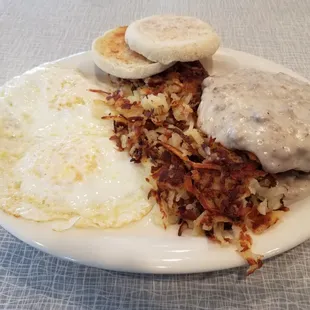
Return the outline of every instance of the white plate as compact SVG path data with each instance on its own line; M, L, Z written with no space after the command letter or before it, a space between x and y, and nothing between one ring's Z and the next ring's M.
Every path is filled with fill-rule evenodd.
M56 232L52 230L50 223L39 223L31 222L9 216L0 212L0 223L2 227L21 240L41 250L56 256L78 262L87 265L106 269L150 273L188 273L209 271L234 267L245 264L243 260L232 247L224 248L212 243L203 237L192 237L188 234L181 237L177 237L177 227L171 227L166 231L153 225L149 215L141 221L121 229L113 230L85 229L73 229L63 232ZM291 206L291 211L287 213L282 221L260 236L254 237L254 251L268 258L288 250L310 238L310 227L309 223L310 213L310 198ZM221 49L212 60L205 63L211 74L228 71L237 66L257 67L263 70L277 72L281 71L302 79L303 78L282 66L258 57L241 52L225 49ZM89 51L56 61L60 66L68 68L79 68L87 77L100 79L100 72L93 63Z

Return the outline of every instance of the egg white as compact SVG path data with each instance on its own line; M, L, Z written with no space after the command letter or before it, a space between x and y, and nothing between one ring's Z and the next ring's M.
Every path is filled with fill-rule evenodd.
M114 112L106 106L98 104L99 95L88 91L88 89L99 87L90 82L77 71L55 67L42 68L20 77L5 85L0 91L0 171L2 176L0 180L0 207L8 213L28 219L38 221L64 220L73 225L82 227L97 226L105 228L118 227L140 219L153 208L147 199L147 187L144 170L131 162L127 154L116 151L114 143L109 140L112 130L112 123L100 120L100 116Z

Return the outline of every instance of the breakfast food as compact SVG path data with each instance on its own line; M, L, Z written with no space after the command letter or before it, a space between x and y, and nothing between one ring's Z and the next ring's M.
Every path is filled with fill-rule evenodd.
M95 39L92 45L92 54L95 64L104 71L112 75L123 78L134 79L144 78L163 71L172 65L166 65L151 61L139 54L129 49L124 38L127 27L119 27L105 33L104 35Z
M141 219L155 206L154 221L164 227L177 224L179 237L189 228L195 234L201 234L222 245L233 245L250 266L248 275L262 266L262 256L252 253L252 234L260 234L277 223L287 210L286 202L309 195L310 184L309 119L310 86L285 75L238 68L234 73L209 76L199 60L213 54L219 46L219 39L209 25L195 18L166 15L150 17L109 31L92 44L92 57L97 66L112 76L109 85L91 82L76 71L52 66L41 67L16 79L3 87L0 92L0 186L1 192L0 205L2 210L15 216L37 221L62 221L53 229L64 230L73 226L84 227L116 228Z
M204 82L204 90L198 112L198 125L201 130L214 138L228 148L233 149L250 151L257 156L265 171L272 173L278 173L292 170L310 172L310 137L309 133L310 125L310 85L287 75L282 73L272 73L260 71L255 69L243 68L226 75L208 77Z
M116 110L117 116L102 116L106 120L114 119L114 133L111 137L120 151L126 151L134 161L151 170L147 180L152 187L147 197L157 203L161 214L160 222L165 227L179 222L179 236L189 227L195 232L205 234L208 238L221 244L234 244L239 252L249 263L248 275L262 266L262 257L251 252L252 239L249 233L260 234L276 223L288 209L284 203L289 198L297 199L293 184L298 184L304 194L309 187L309 178L298 171L309 171L309 112L310 86L283 74L274 74L251 69L238 69L232 73L210 77L199 62L183 62L197 60L213 54L218 47L219 39L209 26L194 18L171 16L153 16L133 23L127 28L125 37L129 47L151 60L166 63L182 60L164 72L142 80L120 80L115 84L116 90L110 93L102 92L102 103Z
M63 220L54 227L59 230L73 226L84 227L119 227L142 218L151 210L152 206L147 199L147 195L144 171L130 163L128 154L116 152L114 143L109 140L113 127L108 121L103 127L102 122L95 114L113 114L109 107L95 107L99 94L89 92L87 88L95 88L99 86L90 82L75 70L52 67L42 67L34 72L24 75L1 88L0 107L0 165L1 173L0 184L1 192L0 205L2 210L17 217L38 221ZM103 84L100 89L111 90Z
M207 74L199 62L192 63L178 63L163 73L140 81L120 80L117 90L109 94L103 93L102 105L106 104L115 109L120 116L103 116L103 119L114 119L114 134L111 138L121 151L127 151L134 162L144 165L151 165L151 173L147 180L152 186L148 198L156 200L161 212L161 221L164 226L180 223L179 234L186 228L194 228L194 231L204 233L209 238L222 244L235 244L239 252L250 264L249 274L262 265L261 257L251 252L252 240L248 232L261 233L277 222L287 209L282 202L287 188L278 185L274 176L263 170L258 159L253 153L227 149L213 138L202 133L197 126L197 109L200 102L202 90L201 84Z
M168 64L172 62L179 61L185 62L198 60L214 55L220 44L220 39L209 24L197 18L188 16L162 15L156 15L135 21L128 26L125 36L126 41L131 50L135 51L144 56L150 60L164 64Z

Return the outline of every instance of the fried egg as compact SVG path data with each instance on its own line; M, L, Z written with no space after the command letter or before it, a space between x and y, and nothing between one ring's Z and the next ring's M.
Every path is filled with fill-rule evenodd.
M152 206L147 199L148 186L145 180L146 174L142 168L130 162L129 156L124 152L118 152L113 142L109 140L113 127L111 122L101 120L101 115L114 114L111 109L98 101L99 97L96 93L89 92L88 89L97 88L109 90L109 85L97 85L87 79L76 70L53 67L43 67L15 79L0 90L0 170L1 174L0 185L0 205L2 210L13 215L36 221L47 221L62 220L67 226L114 228L139 220L151 210Z

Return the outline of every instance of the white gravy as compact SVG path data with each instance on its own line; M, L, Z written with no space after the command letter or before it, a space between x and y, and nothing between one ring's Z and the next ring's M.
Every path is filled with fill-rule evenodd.
M278 186L283 186L287 188L287 192L285 195L285 201L288 205L296 201L301 200L309 196L310 194L310 174L301 174L294 172L286 172L288 173L283 173L276 176L278 182Z
M211 136L228 148L251 151L258 157L265 171L272 173L277 173L291 170L310 171L310 85L282 73L275 74L251 69L239 69L230 74L216 77L209 77L205 79L202 100L198 110L198 125L202 131Z

